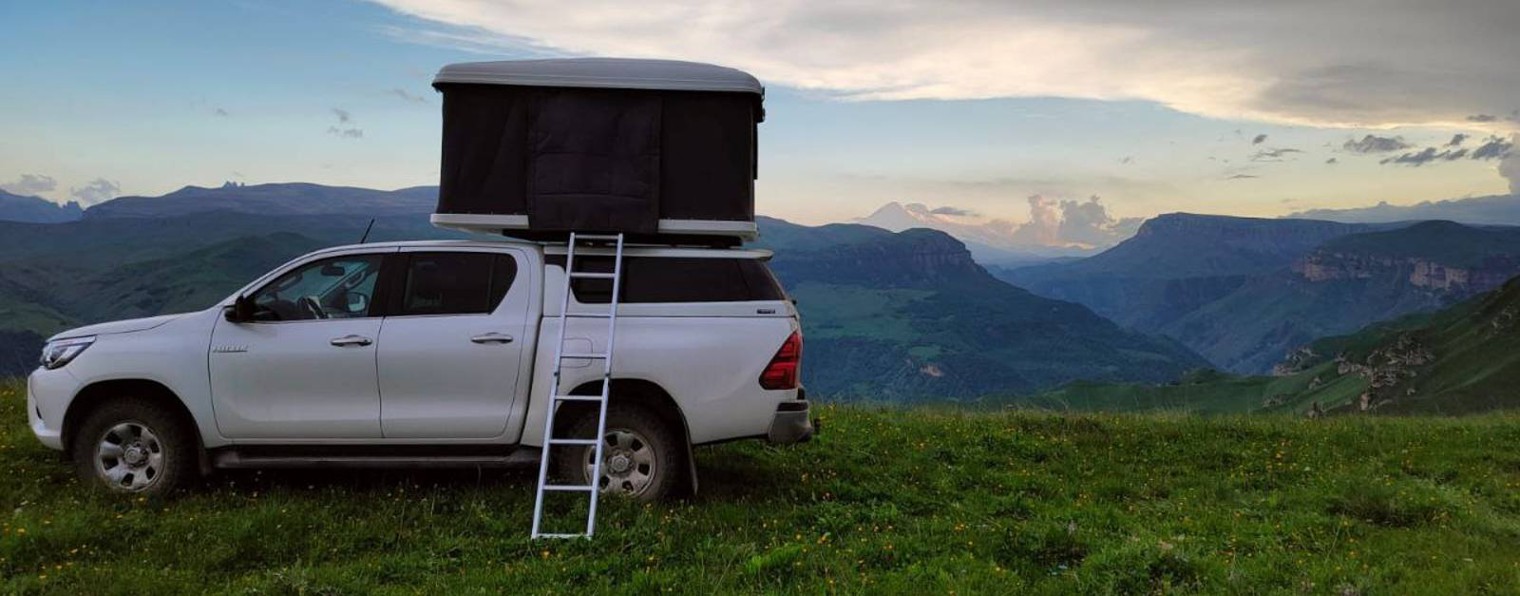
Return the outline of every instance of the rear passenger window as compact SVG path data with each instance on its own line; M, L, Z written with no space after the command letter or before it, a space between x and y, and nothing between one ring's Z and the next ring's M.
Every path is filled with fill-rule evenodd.
M492 312L505 295L516 274L516 261L508 255L460 252L456 253L407 253L400 303L394 314L403 316L408 315L483 314Z
M622 279L620 303L771 301L785 300L785 295L764 264L757 259L709 258L679 258L625 257ZM572 290L576 300L582 303L609 303L612 286L611 280L577 279L572 282ZM576 270L587 272L612 272L613 263L612 257L591 256L576 258ZM550 262L564 267L563 256L549 258Z

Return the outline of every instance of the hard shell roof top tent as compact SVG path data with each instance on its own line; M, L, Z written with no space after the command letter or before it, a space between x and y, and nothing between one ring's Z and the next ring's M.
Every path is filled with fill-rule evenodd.
M444 117L440 197L432 222L440 226L540 240L560 240L570 232L625 233L632 242L734 245L757 236L754 220L754 182L757 172L757 124L763 120L763 87L753 76L735 69L706 64L660 60L577 58L452 64L441 69L432 85L443 94Z

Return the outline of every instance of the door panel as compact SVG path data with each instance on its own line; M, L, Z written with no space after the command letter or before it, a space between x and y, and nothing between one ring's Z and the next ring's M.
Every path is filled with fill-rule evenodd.
M318 259L296 266L248 295L255 320L235 323L221 318L214 327L208 360L213 402L219 431L231 439L348 439L381 437L376 349L383 319L376 315L377 289L385 287L380 280L383 254L359 253Z
M296 438L381 438L379 389L377 384L375 339L380 335L381 318L305 321L269 323L231 323L220 319L213 333L210 367L217 424L224 435L233 439ZM353 341L347 345L334 345L335 339Z
M400 295L391 302L397 306L384 322L378 354L383 434L387 438L430 438L437 439L490 438L503 434L516 395L519 369L526 342L529 284L515 278L521 255L496 252L444 253L417 251L400 255L406 264L398 269Z

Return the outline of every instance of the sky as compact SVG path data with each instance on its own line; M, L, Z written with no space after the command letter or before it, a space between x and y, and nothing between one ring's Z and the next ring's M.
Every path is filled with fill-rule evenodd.
M0 189L90 205L120 195L160 195L188 185L298 181L388 189L437 183L440 106L430 78L445 63L501 59L588 56L651 57L711 62L748 70L767 86L756 210L808 225L857 218L892 200L1018 223L1041 217L1081 217L1099 227L1173 211L1271 217L1305 210L1520 193L1520 65L1520 3L1513 0L1155 0L989 0L528 1L484 0L189 1L150 0L135 2L11 2L0 4Z

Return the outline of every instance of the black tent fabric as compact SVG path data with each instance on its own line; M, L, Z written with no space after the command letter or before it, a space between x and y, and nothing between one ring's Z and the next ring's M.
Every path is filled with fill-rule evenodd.
M544 233L576 231L621 232L645 235L664 233L671 227L690 233L724 233L738 228L708 222L753 222L758 121L763 117L759 93L670 89L564 87L464 82L434 82L443 95L443 147L438 214L481 216L517 216L499 228ZM476 221L505 222L510 220L488 217Z

